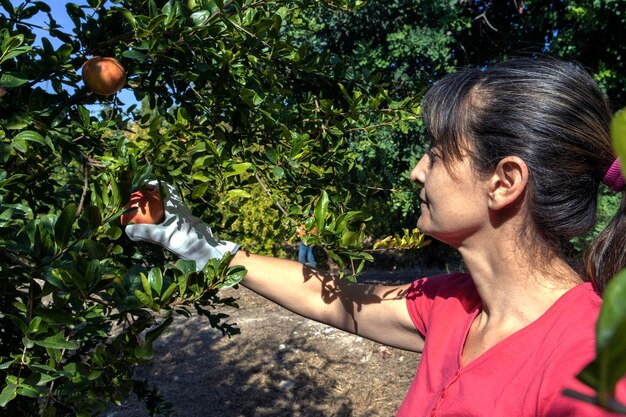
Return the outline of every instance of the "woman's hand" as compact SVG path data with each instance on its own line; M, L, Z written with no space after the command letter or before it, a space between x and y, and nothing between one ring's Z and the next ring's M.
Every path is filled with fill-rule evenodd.
M212 232L210 227L192 214L182 201L176 189L170 184L160 182L163 193L163 201L165 209L165 217L163 222L159 224L135 224L126 226L125 231L129 238L134 241L142 241L160 245L184 259L196 261L196 269L201 271L210 259L221 258L227 252L236 253L239 248L238 244L218 239ZM148 186L158 189L159 181L151 181Z

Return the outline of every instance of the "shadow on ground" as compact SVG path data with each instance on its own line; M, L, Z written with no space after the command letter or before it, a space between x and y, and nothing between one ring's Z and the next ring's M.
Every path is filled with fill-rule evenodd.
M207 319L199 317L178 318L163 339L156 344L154 361L138 368L136 376L159 388L161 394L172 406L172 417L277 417L287 416L302 417L325 416L360 417L393 416L401 402L415 373L420 355L387 347L303 318L277 306L241 287L228 294L240 298L240 309L232 309L230 322L236 322L242 333L229 339L210 327ZM144 417L148 415L142 402L131 400L121 406L108 412L107 417Z

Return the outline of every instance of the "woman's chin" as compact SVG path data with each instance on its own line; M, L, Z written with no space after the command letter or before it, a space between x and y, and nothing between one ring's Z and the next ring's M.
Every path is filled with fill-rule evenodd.
M424 216L420 216L417 222L416 226L419 231L424 234L429 235L430 228L428 222L422 217Z

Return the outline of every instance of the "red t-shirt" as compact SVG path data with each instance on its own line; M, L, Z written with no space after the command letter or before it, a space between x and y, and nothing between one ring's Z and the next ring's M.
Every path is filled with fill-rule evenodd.
M520 416L571 417L613 416L599 408L563 395L562 391L567 387L591 395L591 390L575 378L576 374L595 357L595 324L601 305L601 299L588 283L579 285L567 292L536 321L506 338L465 366L461 365L462 348L471 324L481 308L481 302L470 276L464 272L418 280L413 283L407 295L407 308L416 327L425 337L426 342L416 376L405 399L398 410L397 417L453 416L510 417ZM626 389L622 383L617 399L625 399Z

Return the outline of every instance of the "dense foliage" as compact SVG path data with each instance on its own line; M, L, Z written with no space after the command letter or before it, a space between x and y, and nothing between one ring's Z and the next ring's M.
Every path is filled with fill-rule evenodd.
M460 67L485 65L511 56L546 54L578 61L591 72L610 98L615 111L626 106L626 60L622 46L626 40L626 1L525 1L521 0L491 1L480 0L444 1L389 0L382 8L380 2L369 2L356 11L344 12L321 7L307 10L309 30L303 32L299 26L290 31L298 42L305 43L319 52L330 53L334 62L345 62L353 73L365 75L376 73L388 84L389 94L397 100L424 91L432 82ZM377 146L371 146L364 141L359 142L362 163L369 169L358 173L357 181L369 189L363 199L363 205L375 219L382 218L384 222L373 222L371 229L378 236L392 233L400 228L412 228L416 214L415 198L406 173L426 147L420 126L416 124L403 124L379 132ZM599 229L604 226L607 218L613 215L618 199L610 193L606 193L601 204ZM583 240L574 240L574 248L579 254L584 247Z
M234 300L221 298L219 288L236 285L246 272L215 261L197 274L192 262L173 260L167 252L128 242L117 220L130 193L154 177L177 185L193 211L226 232L237 219L241 199L253 197L261 187L272 204L282 207L286 218L295 220L314 206L320 231L318 244L340 265L347 260L355 266L370 256L360 252L366 214L348 209L352 191L341 182L352 171L362 169L352 142L359 137L374 139L372 127L416 118L417 101L394 102L377 79L353 77L324 56L288 42L281 32L286 16L296 25L302 12L314 2L192 1L89 1L87 5L65 5L74 27L59 28L48 4L39 1L3 2L0 17L1 70L0 183L0 334L1 412L10 415L92 415L134 392L148 400L150 409L156 409L150 389L132 379L133 366L152 357L152 344L178 314L204 314L212 326L229 335L238 331L224 321L224 305L234 305ZM118 57L127 71L128 84L141 108L120 102L119 96L101 97L86 91L80 80L81 63L93 55ZM34 35L42 16L49 28L42 38ZM327 7L352 8L351 2L336 1Z

